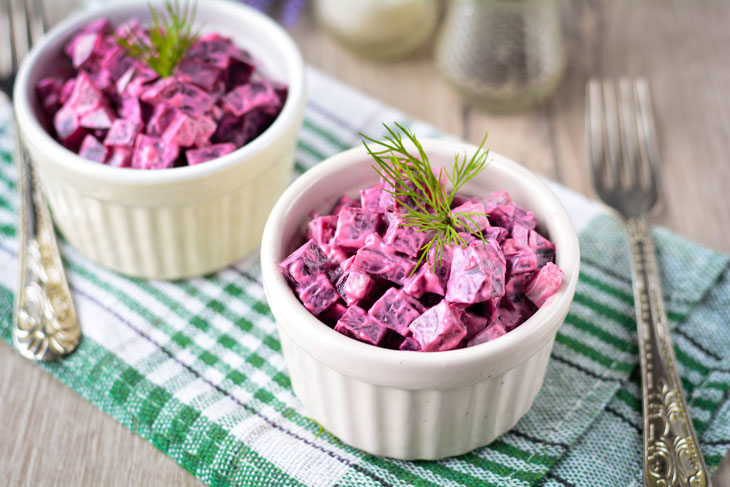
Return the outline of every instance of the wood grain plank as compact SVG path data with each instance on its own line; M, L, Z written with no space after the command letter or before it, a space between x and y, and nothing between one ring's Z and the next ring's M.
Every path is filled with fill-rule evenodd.
M134 434L46 372L20 356L3 341L0 345L0 415L3 419L0 436L0 485L15 486L60 486L83 485L87 486L148 485L200 486L205 485L154 447L151 443Z
M662 143L663 191L666 202L656 221L714 249L730 252L730 136L730 97L724 96L730 83L730 4L719 0L691 2L680 0L629 2L608 2L600 0L572 0L563 2L564 25L570 61L564 81L551 99L522 114L494 116L466 106L457 93L444 84L430 59L428 46L415 56L398 63L376 63L358 59L320 32L308 16L291 31L308 62L333 76L448 133L478 142L486 130L490 133L489 146L544 175L552 177L585 194L591 193L583 131L583 89L589 76L645 75L650 80ZM36 366L19 357L7 344L0 344L0 467L0 485L54 486L79 485L167 485L194 486L203 484L170 459ZM47 2L53 20L60 18L77 0ZM730 485L730 456L726 458L713 479L716 485Z

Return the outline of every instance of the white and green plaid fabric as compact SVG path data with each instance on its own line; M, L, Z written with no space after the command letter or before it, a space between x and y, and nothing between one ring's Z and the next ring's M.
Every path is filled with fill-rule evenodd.
M515 427L490 445L461 456L437 461L408 462L372 456L342 444L311 420L292 392L274 321L264 298L256 254L212 276L175 282L130 279L100 268L63 243L62 250L84 333L84 340L74 355L56 363L38 364L204 481L214 485L286 486L290 485L345 486L598 486L641 485L641 418L637 347L625 240L620 225L587 199L554 185L580 230L582 253L581 274L573 306L557 338L542 389L531 410ZM659 228L655 231L666 297L682 378L708 465L716 467L730 446L730 326L726 320L730 302L729 258L698 246ZM359 143L359 131L379 136L381 122L403 121L421 135L436 135L433 130L311 69L308 73L309 99L297 150L296 169L299 173L335 153ZM15 170L11 157L10 112L6 102L0 110L0 335L9 342L17 266Z

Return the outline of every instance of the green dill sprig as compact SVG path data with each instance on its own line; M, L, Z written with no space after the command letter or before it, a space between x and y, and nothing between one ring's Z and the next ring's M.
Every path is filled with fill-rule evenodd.
M383 188L406 207L406 211L402 217L402 224L434 235L422 249L416 268L418 268L425 258L432 269L440 259L446 247L457 245L462 247L466 246L465 239L458 233L465 231L476 235L484 241L482 233L473 217L484 214L472 212L453 212L451 207L455 196L466 183L480 173L487 165L489 151L484 149L486 134L472 157L468 159L466 153L456 154L451 172L443 168L437 176L430 163L428 156L414 134L396 122L397 131L384 124L388 133L382 141L374 139L363 134L363 144L376 163L373 168L386 184ZM414 156L405 146L403 136L412 144L417 152ZM377 150L371 149L367 142L377 145L381 148ZM451 190L448 190L444 176L448 181Z
M173 71L188 49L199 38L199 32L193 32L192 27L196 13L197 3L192 4L187 0L183 6L178 0L166 0L164 4L165 16L149 5L153 23L149 31L149 40L145 39L132 28L123 36L116 36L117 43L125 50L126 54L145 63L162 77L172 76Z

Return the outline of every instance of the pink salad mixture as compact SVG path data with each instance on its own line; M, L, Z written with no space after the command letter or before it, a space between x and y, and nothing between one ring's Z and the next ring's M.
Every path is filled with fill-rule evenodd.
M308 225L307 242L280 263L280 269L305 307L338 332L366 343L386 348L417 351L443 351L477 345L495 339L517 327L548 301L562 283L563 271L554 264L555 246L535 230L537 224L534 214L514 204L506 191L493 192L487 199L455 197L454 212L473 212L486 215L472 217L482 232L485 241L472 234L461 233L469 245L448 248L432 266L424 264L417 268L419 253L430 237L427 233L402 225L403 206L379 184L360 191L360 202L346 196L341 198L330 215L314 215Z
M227 154L249 142L268 128L281 110L287 95L287 86L266 78L248 52L234 45L231 39L212 33L203 35L191 46L170 77L162 78L144 63L126 55L115 39L115 34L123 37L131 31L143 38L149 34L135 18L114 29L107 19L101 19L85 25L64 48L74 68L67 73L43 79L37 85L38 97L56 140L86 159L112 166L140 169L159 169L198 164Z

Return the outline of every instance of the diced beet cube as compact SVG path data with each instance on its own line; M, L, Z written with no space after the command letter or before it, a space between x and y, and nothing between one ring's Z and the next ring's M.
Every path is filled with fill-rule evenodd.
M342 276L343 272L339 265L339 261L334 261L328 254L327 256L332 266L327 272L326 274L328 278L333 284L338 282L339 278ZM322 250L327 254L327 251L324 247Z
M52 115L61 107L61 94L63 83L61 79L53 77L49 77L39 81L36 87L37 93L45 112Z
M381 179L381 193L380 197L379 204L382 209L386 211L395 212L398 207L395 196L390 192L394 191L392 186L388 181Z
M328 243L322 246L322 248L325 252L330 260L334 263L339 264L347 259L348 259L348 253L346 252L335 243L333 237Z
M360 189L360 200L362 208L369 212L376 213L382 212L382 209L380 207L380 197L382 190L381 186L377 184L365 189Z
M534 273L530 272L522 273L510 274L506 282L505 289L505 296L510 302L514 303L525 299L524 294L534 277Z
M109 74L110 79L115 83L131 69L136 65L135 59L125 54L124 50L119 46L114 46L105 53L100 63L101 68L106 70Z
M340 302L337 302L328 308L318 316L320 320L332 328L336 325L337 321L342 317L347 310L346 306Z
M386 334L379 346L383 348L394 350L399 350L401 345L405 340L405 338L391 329L386 329Z
M133 147L136 137L139 133L141 128L141 124L124 119L117 119L114 120L104 141L104 144L109 146L128 147Z
M148 95L159 92L163 86L173 81L166 81L158 80L159 75L145 64L135 61L133 65L120 75L115 84L116 91L120 95L130 95L136 98L140 96L149 90ZM157 79L157 84L150 85L146 84ZM172 80L172 78L163 78L166 80Z
M318 275L314 282L299 292L299 296L305 308L315 315L318 315L338 301L339 296L327 277L324 275Z
M340 319L335 327L335 331L360 341L374 345L380 344L386 336L388 328L373 319L361 308L357 306L351 306Z
M510 233L505 229L501 227L497 226L490 226L484 230L483 235L484 239L489 240L493 240L499 243L501 243Z
M237 116L241 116L257 108L268 107L275 108L279 106L279 100L270 84L266 82L253 82L237 87L232 90L222 98L222 106L224 110Z
M90 129L90 133L99 140L102 141L105 139L108 132L108 129Z
M213 118L207 115L199 117L196 121L197 123L197 132L194 144L197 147L201 148L210 145L210 139L216 130L217 126Z
M459 232L458 235L462 238L464 242L467 246L474 242L478 240L480 240L472 234L471 233L463 232Z
M172 76L159 79L154 84L143 86L141 92L139 95L140 100L149 103L154 104L160 102L160 95L163 90L169 87L178 85L180 82L177 77Z
M533 252L521 252L521 253L507 257L507 262L510 274L516 274L520 273L531 272L537 269L538 262L537 255Z
M89 112L101 106L104 101L103 93L97 88L88 74L83 71L79 73L73 86L73 90L65 106L73 110L79 115Z
M138 124L141 126L143 122L142 109L139 100L133 96L123 96L121 105L119 109L119 113L120 117L130 122Z
M451 270L447 287L446 298L451 303L471 304L485 301L504 294L506 267L504 256L498 246L490 244L489 240L486 245L479 241L475 241L466 248L456 247L453 251Z
M230 47L229 58L229 64L235 61L247 63L253 67L255 72L256 65L256 61L253 57L248 50L239 47L232 42L231 41ZM257 75L261 76L260 71Z
M484 204L480 202L468 201L453 209L452 212L457 221L461 222L462 228L470 233L477 233L480 231L484 231L490 225L486 215Z
M163 104L159 104L154 106L152 114L147 124L146 130L147 134L156 137L162 137L162 136L170 125L173 119L177 116L178 110Z
M528 241L529 248L534 249L537 256L537 267L540 268L549 262L553 262L555 254L555 248L554 244L542 236L535 230L531 230L529 234Z
M363 247L358 250L352 267L367 273L371 275L380 277L400 285L404 283L406 277L411 273L415 266L416 262L407 257L399 255L389 246L387 246L377 234L371 234L367 238Z
M148 102L142 99L142 96L150 90L157 86L165 80L170 78L164 78L151 85L145 83L147 82L143 78L136 76L139 65L136 65L135 70L135 75L129 82L122 93L122 98L129 96L134 97L139 102Z
M194 118L181 111L177 110L174 114L167 127L162 135L163 140L169 141L176 144L181 147L189 147L193 145L198 134L198 123Z
M136 169L163 169L172 167L179 154L179 149L176 145L166 142L159 138L141 134L137 136L132 161L132 167Z
M282 107L285 103L288 96L288 86L280 82L275 81L271 81L272 86L279 99L280 104Z
M311 239L312 237L319 246L328 245L330 241L334 236L338 218L333 215L329 216L320 216L313 219L309 222L308 227L311 233Z
M109 71L105 69L101 69L99 70L91 71L88 73L90 78L96 87L103 92L112 91L109 89L113 88L113 82L110 75Z
M215 98L199 87L191 83L178 82L163 88L155 98L154 103L163 103L196 116L204 115L212 106L215 102Z
M355 255L352 255L352 256L346 259L339 264L339 267L344 271L346 271L350 269L355 258Z
M120 75L115 84L117 94L122 95L126 90L129 84L133 79L137 68L133 65L126 70L122 75Z
M465 340L469 340L486 327L488 323L488 319L486 317L474 314L467 311L463 313L462 320L466 328L467 332L465 336Z
M508 274L515 274L531 272L537 269L537 264L538 260L535 251L527 247L523 247L513 239L509 238L504 240L501 245L501 248L508 265Z
M293 288L298 289L303 289L313 283L317 276L326 274L333 266L323 251L313 240L309 240L286 258L279 265L280 270Z
M197 149L188 150L186 153L188 164L193 165L197 164L218 158L233 152L236 148L232 143L223 143L221 144L209 145L209 146Z
M510 196L506 190L499 190L491 193L484 201L485 210L488 215L495 207L503 205L512 205L512 200Z
M101 51L103 50L104 36L99 32L90 31L86 33L82 31L74 36L69 44L65 46L64 50L71 59L73 66L77 69L86 69L91 68L93 64L98 63L101 57Z
M433 237L430 233L408 226L404 226L402 218L394 215L383 238L386 244L390 245L397 251L415 258L418 256L420 249Z
M131 164L133 149L129 147L114 146L106 162L109 166L116 167L131 167Z
M533 314L535 309L533 305L528 301L523 299L521 304L510 303L507 299L503 298L497 308L497 317L493 324L500 324L506 331L510 331L518 326Z
M539 308L543 306L548 300L559 288L563 277L563 271L556 265L549 261L538 271L525 292L526 297Z
M419 299L425 293L433 293L443 297L446 293L447 284L451 267L451 250L447 247L438 259L436 255L435 249L431 249L428 257L414 274L407 277L404 283L403 290L408 294Z
M451 350L458 346L462 339L466 336L467 330L461 319L461 310L450 305L446 300L442 300L439 304L429 309L411 323L409 328L415 338L421 346L421 350L427 352Z
M135 64L135 74L133 79L140 83L145 84L159 79L159 74L146 64L138 60Z
M478 333L472 338L467 342L467 347L472 347L495 339L507 333L507 331L500 323L496 323L485 328Z
M421 349L420 343L414 337L410 336L405 339L401 344L399 348L400 350L409 351L420 351Z
M427 310L419 302L399 289L393 288L389 288L382 297L375 302L369 310L369 314L376 320L403 336L409 335L409 324Z
M60 97L61 104L65 104L71 97L73 93L76 82L76 78L71 78L66 80L62 86Z
M176 73L188 81L193 83L201 87L207 91L212 91L216 84L221 78L222 69L203 62L196 58L188 56L183 58L176 67Z
M100 163L104 163L107 157L108 149L93 136L89 134L84 138L78 153L83 158Z
M213 121L219 121L222 117L224 113L222 108L217 105L214 105L211 109L209 113L209 115Z
M529 229L534 229L537 223L534 214L531 212L527 211L516 205L500 205L493 208L488 214L490 220L494 225L503 227L511 232L515 222Z
M138 33L142 30L140 24L139 19L135 18L131 18L131 19L119 25L115 31L115 35L120 37L127 38L131 34Z
M498 297L490 300L468 306L465 311L475 315L483 317L487 319L487 324L490 324L496 321L498 317L498 308L500 304L505 298L503 297Z
M345 208L349 207L360 208L360 203L352 198L345 195L340 198L332 210L332 215L339 216L341 211Z
M225 79L226 89L229 91L239 86L244 85L249 82L252 74L255 70L255 66L252 61L243 60L234 58L229 58L229 64L224 74Z
M452 210L458 207L467 202L472 201L472 199L468 197L463 196L456 194L458 195L454 195L450 207Z
M242 145L252 140L265 131L271 124L276 117L276 113L271 112L264 108L257 108L246 113L242 118L241 135Z
M189 57L193 57L207 63L222 69L228 68L231 56L234 51L234 47L230 39L215 33L207 33L202 35L191 45L186 54Z
M73 150L77 149L88 132L80 126L77 114L68 107L63 107L54 115L54 127L57 136L63 145Z
M336 287L339 293L348 305L357 304L368 296L375 287L375 282L368 274L352 269L343 272L336 282Z
M434 293L424 293L418 300L422 305L428 309L434 306L440 302L444 297Z
M528 239L528 245L530 248L537 249L549 248L554 250L555 247L554 244L533 229L529 232Z
M81 126L88 129L109 129L116 118L114 111L110 108L106 106L101 106L82 115L79 120Z
M367 274L352 269L347 273L347 277L344 283L344 287L345 299L348 304L358 301L364 300L371 292L375 286L375 281Z
M216 129L211 138L212 142L219 143L228 142L233 143L236 147L240 147L245 143L245 139L241 129L242 129L242 119L230 113L225 113L218 122Z
M380 215L376 213L370 213L363 209L350 207L343 209L340 213L337 223L334 239L335 243L344 249L355 251L363 246L368 236L377 232L378 225L380 222Z
M517 223L516 222L513 226L511 233L511 239L513 240L514 246L518 249L529 249L529 234L530 230L523 226Z
M468 196L456 194L452 200L451 209L454 209L466 203L472 202L484 204L484 199L480 197L474 196ZM440 173L442 182L448 179L448 175L442 172L445 170L442 168Z
M397 212L401 212L405 210L409 207L414 206L412 201L407 197L400 194L397 198L392 193L401 190L405 190L406 188L393 188L390 183L390 182L381 178L381 185L382 189L379 204L384 211ZM407 188L413 191L417 190L415 183L407 182Z

